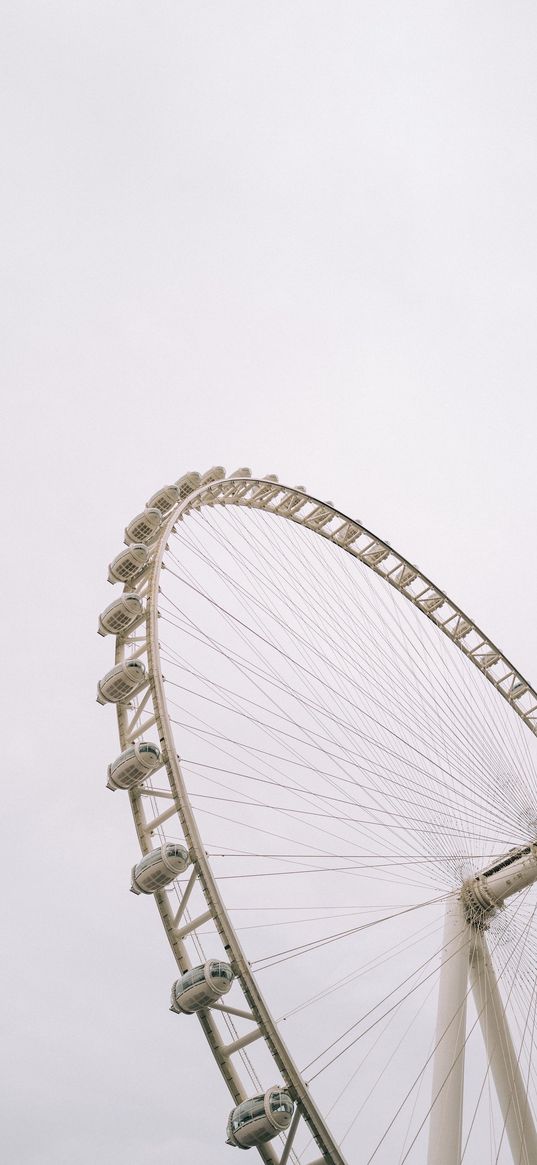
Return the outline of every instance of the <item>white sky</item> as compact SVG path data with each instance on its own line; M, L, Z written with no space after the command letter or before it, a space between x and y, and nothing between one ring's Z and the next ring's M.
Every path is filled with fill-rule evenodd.
M105 566L121 546L124 526L158 486L191 468L245 465L306 487L368 523L449 591L535 683L534 538L536 175L536 10L532 2L244 2L192 3L4 0L1 13L3 179L2 198L5 427L5 734L3 853L9 875L1 978L6 1009L4 1159L22 1165L153 1165L183 1159L206 1165L225 1159L221 1115L229 1103L199 1033L188 1037L166 1010L172 965L156 911L126 892L136 845L125 801L103 789L105 766L117 751L113 712L95 704L95 681L110 665L110 647L95 636L97 614L112 598Z

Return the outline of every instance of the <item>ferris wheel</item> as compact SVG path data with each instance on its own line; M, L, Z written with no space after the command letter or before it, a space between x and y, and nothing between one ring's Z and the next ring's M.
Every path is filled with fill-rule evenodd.
M99 634L115 637L115 663L98 684L98 702L116 704L120 752L108 766L108 789L127 791L142 855L132 865L131 891L154 897L177 967L169 1008L182 1026L196 1016L231 1096L231 1111L222 1113L222 1140L232 1149L255 1148L266 1165L484 1165L533 1165L537 1162L535 1045L537 1012L537 693L474 621L386 541L324 501L243 468L228 475L218 466L201 475L193 471L155 493L125 530L125 547L110 564L108 579L124 590L99 616Z

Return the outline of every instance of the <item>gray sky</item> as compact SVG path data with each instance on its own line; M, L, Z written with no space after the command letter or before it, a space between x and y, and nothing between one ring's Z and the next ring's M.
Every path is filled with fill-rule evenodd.
M157 1165L174 1157L211 1165L223 1158L221 1113L229 1104L198 1033L184 1035L167 1011L170 958L155 910L126 893L135 841L125 801L104 790L104 767L117 750L112 713L95 705L95 682L109 665L110 651L95 635L97 613L112 599L105 566L121 545L124 526L160 484L191 468L247 465L327 497L389 539L463 605L535 684L534 537L536 178L535 127L537 15L533 3L279 2L167 3L5 0L1 13L3 181L4 444L7 763L4 767L3 850L9 875L1 978L6 1006L5 1160L22 1165Z

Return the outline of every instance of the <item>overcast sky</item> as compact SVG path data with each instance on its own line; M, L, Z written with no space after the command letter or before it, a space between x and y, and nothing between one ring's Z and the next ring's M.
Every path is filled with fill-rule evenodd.
M251 466L329 499L388 539L466 608L534 684L536 675L534 496L537 350L535 315L537 160L535 147L537 10L529 0L467 2L232 0L192 3L130 0L5 0L1 6L3 315L5 586L3 850L8 880L1 975L6 1012L3 1146L9 1165L160 1165L173 1159L211 1165L229 1158L221 1139L227 1096L197 1031L186 1038L167 1010L171 960L153 904L126 893L136 844L125 800L104 790L106 764L117 752L113 712L95 704L95 681L111 665L110 644L95 637L97 613L112 599L105 568L122 543L123 528L158 486L192 468Z

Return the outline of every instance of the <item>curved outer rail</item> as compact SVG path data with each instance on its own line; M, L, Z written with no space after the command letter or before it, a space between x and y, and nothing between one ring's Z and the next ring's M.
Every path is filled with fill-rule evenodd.
M181 506L182 516L191 508L199 508L203 504L233 504L273 512L306 527L335 543L360 560L402 594L437 626L471 660L522 718L533 733L537 736L537 692L477 624L420 570L359 522L351 519L328 503L314 498L297 488L292 489L261 479L225 479L197 491ZM170 522L168 534L174 523Z
M328 504L310 496L301 488L289 488L269 479L233 476L198 487L172 509L152 550L150 565L138 582L125 584L125 590L136 591L147 600L145 633L139 634L140 624L116 639L116 663L125 659L127 646L136 655L147 653L150 686L138 701L130 720L127 707L117 705L119 736L122 750L154 725L158 732L171 792L159 794L174 802L166 817L176 812L189 849L194 871L252 1016L318 1147L322 1156L313 1165L347 1165L345 1160L308 1091L274 1023L227 914L202 843L177 756L165 696L158 641L158 605L159 583L168 537L178 521L183 520L190 510L221 504L261 509L306 527L357 558L407 598L450 639L490 681L537 736L537 693L477 625L417 568L363 526ZM235 1104L247 1098L231 1056L241 1048L226 1047L211 1009L196 1013ZM162 890L154 895L178 967L183 973L192 966L168 894ZM143 786L128 793L142 853L149 853L155 823L145 819ZM290 1142L279 1159L273 1144L257 1145L257 1150L266 1165L274 1165L291 1157ZM236 1042L242 1047L251 1042L248 1038ZM187 890L180 911L186 907Z
M188 796L179 761L175 750L173 734L165 699L163 678L159 666L157 597L160 568L158 564L152 579L149 621L149 653L154 691L154 703L161 744L166 749L168 774L188 846L208 905L235 973L240 979L242 990L279 1070L285 1080L291 1087L291 1092L320 1150L332 1165L345 1165L345 1161L302 1081L300 1073L280 1036L250 969L248 962L229 919L205 852ZM222 1069L221 1055L217 1046L212 1049ZM210 1013L205 1012L206 1018L210 1020Z

